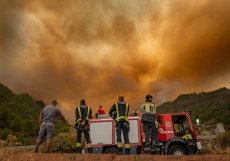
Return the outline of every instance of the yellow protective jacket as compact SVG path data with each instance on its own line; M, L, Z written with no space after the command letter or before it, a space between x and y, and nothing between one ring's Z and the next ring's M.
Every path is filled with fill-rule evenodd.
M118 102L114 103L109 112L109 113L111 117L113 116L113 112L117 113L116 114L115 119L117 121L126 121L128 120L129 110L129 104L125 102Z
M155 105L151 102L146 102L141 106L141 110L143 114L142 117L142 122L155 122L155 118L156 110Z

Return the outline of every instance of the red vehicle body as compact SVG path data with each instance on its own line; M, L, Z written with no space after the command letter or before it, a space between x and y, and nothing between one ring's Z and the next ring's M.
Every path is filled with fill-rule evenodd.
M185 154L195 154L201 147L200 143L197 139L197 134L194 128L188 111L184 112L171 114L158 114L158 120L159 124L158 133L158 138L163 144L162 148L161 146L162 152L164 154L174 154L178 155ZM192 136L192 142L188 142L181 137L185 135L185 129L189 129L190 133Z
M162 145L153 147L153 153L162 154L172 154L177 155L194 154L201 148L200 144L197 140L197 135L195 130L191 121L190 115L188 111L183 112L171 114L157 114L157 120L159 124L158 129L158 138ZM97 123L111 123L111 129L104 129L107 130L112 130L111 135L111 142L99 144L101 143L94 144L93 142L94 153L116 153L116 143L115 122L110 118L106 119L92 119L90 124ZM138 154L143 153L143 149L145 140L140 117L129 117L129 122L135 123L135 131L138 139L131 144L131 153ZM192 136L192 142L188 142L181 138L184 134L185 129L189 129ZM91 136L95 135L91 131Z

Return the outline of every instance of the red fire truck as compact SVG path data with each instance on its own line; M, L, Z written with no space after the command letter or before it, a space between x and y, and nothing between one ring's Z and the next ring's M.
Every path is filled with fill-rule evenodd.
M162 145L155 147L153 153L162 154L183 155L190 154L194 154L201 149L201 144L197 139L197 135L190 118L190 113L187 109L186 111L180 113L168 114L157 114L157 120L159 124L158 129L158 136L159 140L162 144ZM93 148L93 153L101 153L112 154L117 152L116 145L116 133L115 124L114 120L109 117L102 118L92 119L90 124L91 136ZM141 122L140 117L128 117L130 128L129 136L131 147L131 154L138 154L143 153L143 147L145 140ZM185 129L188 129L188 127L193 138L193 142L188 142L181 137L185 134Z

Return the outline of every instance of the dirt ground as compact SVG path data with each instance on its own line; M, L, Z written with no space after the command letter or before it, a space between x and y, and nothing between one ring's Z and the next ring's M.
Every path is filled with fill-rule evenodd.
M163 161L161 160L168 161L195 161L199 160L208 161L229 161L230 155L204 155L184 156L169 156L163 155L165 156L159 155L136 155L124 156L100 154L61 154L49 153L51 154L45 153L36 153L38 154L32 153L17 153L15 154L7 152L2 152L0 155L0 161Z

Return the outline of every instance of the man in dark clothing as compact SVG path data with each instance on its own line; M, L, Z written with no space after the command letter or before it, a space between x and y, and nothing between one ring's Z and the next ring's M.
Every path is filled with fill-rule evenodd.
M130 154L130 145L128 133L129 133L129 124L128 120L129 110L129 105L124 100L124 96L119 96L119 101L115 103L114 103L109 112L110 116L116 121L116 128L117 140L117 144L118 154L122 154L123 150L123 146L121 136L121 132L123 132L125 145L125 152L126 154Z
M42 142L42 139L44 139L46 135L47 151L48 153L50 150L51 142L53 135L55 131L55 118L59 116L61 119L69 125L60 110L57 106L58 104L56 100L55 100L53 101L52 101L51 105L46 106L41 112L39 118L39 122L40 128L36 143L36 145L34 151L36 154L38 151L39 146Z
M82 152L82 148L81 137L83 132L85 137L87 143L88 151L88 153L92 153L93 149L92 150L92 145L90 137L90 130L89 128L90 120L92 117L92 111L90 107L86 105L86 103L84 99L81 99L80 102L80 104L76 109L75 113L76 117L76 121L75 125L77 136L76 151L77 153L81 153Z
M151 150L151 146L149 140L150 137L151 139L152 146L154 142L154 144L159 144L159 142L157 134L157 129L155 125L155 120L156 110L155 106L152 102L152 96L147 94L145 103L141 106L142 115L142 119L141 120L143 124L143 130L145 134L145 146L144 150L148 152L149 151Z

